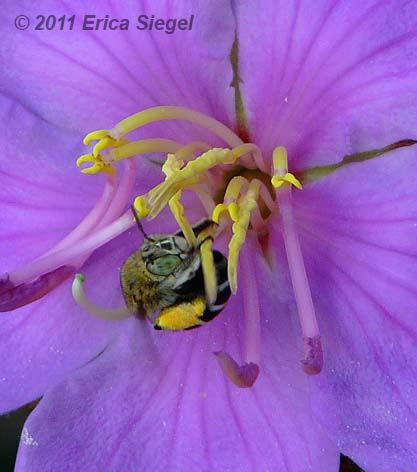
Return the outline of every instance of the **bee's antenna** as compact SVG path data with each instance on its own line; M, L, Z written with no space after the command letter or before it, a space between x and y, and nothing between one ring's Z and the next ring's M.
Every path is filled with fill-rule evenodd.
M139 229L142 233L144 235L145 239L148 239L148 235L145 232L143 228L142 224L135 208L133 204L132 204L131 208L136 222Z

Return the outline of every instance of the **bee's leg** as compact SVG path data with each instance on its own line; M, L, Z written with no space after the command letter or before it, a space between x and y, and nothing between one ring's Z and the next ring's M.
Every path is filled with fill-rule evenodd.
M199 297L189 302L185 302L163 309L154 324L154 328L158 330L168 330L175 331L189 329L200 326L205 323L200 319L204 314L207 305L204 298Z

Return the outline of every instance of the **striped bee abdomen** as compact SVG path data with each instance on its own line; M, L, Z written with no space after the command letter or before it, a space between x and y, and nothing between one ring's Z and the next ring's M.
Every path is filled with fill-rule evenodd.
M207 322L214 318L222 311L231 295L231 292L228 280L227 265L227 258L223 254L218 251L213 251L214 262L216 270L217 282L217 296L215 302L211 305L207 305L202 317L201 318L202 321Z
M222 311L230 297L231 293L228 281L227 266L227 259L223 254L218 251L213 251L214 264L216 269L217 287L217 296L215 302L211 305L206 305L205 309L202 315L199 319L204 323L213 319ZM175 293L180 296L180 301L190 301L194 299L198 296L201 296L205 298L203 273L201 265L200 266L193 276L188 279L182 284L175 289Z

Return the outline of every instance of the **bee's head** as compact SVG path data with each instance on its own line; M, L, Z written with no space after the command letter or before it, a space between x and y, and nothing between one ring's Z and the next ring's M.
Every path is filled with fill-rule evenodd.
M153 235L149 237L146 237L145 241L141 248L141 252L143 260L149 272L155 275L162 276L167 276L172 274L180 265L188 255L190 249L187 242L182 236L166 235Z

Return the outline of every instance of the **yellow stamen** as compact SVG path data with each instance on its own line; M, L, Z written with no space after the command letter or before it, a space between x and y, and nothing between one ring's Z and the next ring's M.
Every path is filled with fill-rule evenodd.
M175 193L181 189L190 188L203 181L208 170L221 164L233 164L241 157L252 151L251 145L241 145L231 150L226 148L213 148L188 163L182 168L166 179L165 182L151 190L148 194L148 202L152 209L150 215L151 218L155 218L162 210Z
M94 165L90 168L83 169L82 172L86 174L95 174L101 172L105 172L115 176L116 171L112 163L136 156L145 154L162 152L163 153L174 153L179 150L183 149L183 146L172 140L166 139L147 139L131 142L125 139L116 143L114 148L109 151L105 158L100 153L96 154L97 146L95 146L92 154L87 154L80 157L77 161L77 167L84 163L93 163ZM104 151L105 140L102 140L99 149Z
M135 200L133 204L137 214L138 218L142 219L148 216L150 212L150 210L147 206L146 204L146 200L144 196L140 196L135 198Z
M97 157L101 152L111 147L116 147L114 148L120 147L129 143L129 140L123 138L118 140L115 139L111 137L106 137L102 139L94 146L93 151L93 155Z
M245 240L250 221L251 213L257 206L257 200L261 183L259 180L255 179L250 182L248 191L244 196L240 198L238 202L239 210L239 214L237 220L232 227L233 235L229 245L228 270L228 277L231 291L235 294L237 290L237 271L239 254Z
M219 122L203 114L183 107L167 106L160 106L151 108L135 114L128 117L116 124L114 128L110 130L100 130L89 133L84 139L84 144L89 145L93 140L98 140L93 152L97 154L111 147L116 147L123 143L123 136L134 130L154 122L166 120L178 120L187 121L205 128L222 138L229 146L238 146L243 143L238 136L226 126Z
M272 185L276 188L280 188L286 183L292 185L301 190L303 188L301 182L292 174L288 172L288 163L287 152L284 147L276 147L273 152L273 164L274 174L271 180Z
M154 153L175 153L177 150L182 149L182 146L173 140L165 139L146 139L137 141L130 142L114 149L109 152L110 161L120 161L138 155Z
M196 111L182 107L170 106L160 106L145 110L130 116L117 123L113 129L109 132L111 136L123 136L134 130L154 122L166 120L176 120L187 121L210 130L219 136L232 146L237 146L242 142L229 128L216 120Z
M273 176L271 180L273 187L277 189L284 185L286 183L287 183L294 186L300 190L303 188L301 183L294 175L290 173L286 173L283 177Z
M175 172L177 172L182 169L184 165L184 161L180 158L179 158L177 154L168 154L165 162L162 167L162 170L166 177L165 180L167 180L167 178L171 177L177 173Z
M196 247L197 243L197 240L191 225L185 216L184 208L180 201L182 192L178 191L169 201L169 206L173 215L184 235L188 243L192 247ZM174 175L182 168L184 164L183 160L178 158L175 154L168 154L166 161L162 167L162 170L166 176L165 180Z
M91 175L96 174L102 172L107 174L112 177L115 177L116 173L115 167L109 163L105 162L100 155L96 156L92 154L86 154L79 157L76 162L77 167L81 167L84 163L92 163L93 166L85 168L80 171L85 174L89 174Z
M261 169L261 170L265 168L265 164L260 149L255 144L251 143L246 143L241 145L234 148L233 152L240 157L250 153L252 158L254 167Z
M219 224L219 218L223 212L228 212L233 222L237 222L239 211L236 201L240 193L243 186L247 185L248 181L244 178L240 176L236 176L229 183L226 190L223 203L217 205L214 210L212 216L213 221Z
M83 141L84 146L88 146L90 145L92 141L103 139L107 137L108 137L109 131L107 130L99 130L91 132L90 133L86 135Z
M192 156L198 152L199 153L203 153L209 150L212 147L207 144L203 142L200 142L196 141L198 142L193 142L183 147L179 150L175 152L176 156L180 159L184 161L189 160Z
M236 201L240 194L243 186L245 186L248 182L246 178L239 176L235 176L237 177L232 178L228 185L225 193L224 200L226 202L232 201Z
M196 237L189 222L185 216L184 209L183 205L180 203L181 191L180 191L171 198L169 202L169 206L173 215L184 235L188 243L192 247L196 247L197 243Z
M238 205L235 203L237 202L233 202L229 204L217 204L213 211L212 216L213 217L211 217L214 222L219 223L220 219L220 217L223 213L228 212L233 222L237 221L239 210Z

